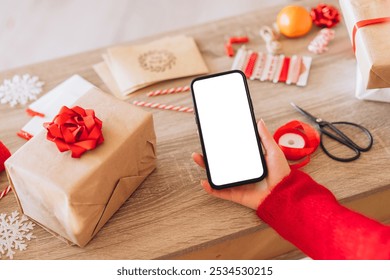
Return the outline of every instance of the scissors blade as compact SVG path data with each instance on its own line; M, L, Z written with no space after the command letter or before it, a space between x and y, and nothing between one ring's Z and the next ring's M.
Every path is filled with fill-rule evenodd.
M296 103L291 102L290 104L299 112L308 118L312 120L312 121L317 123L319 119L319 118L316 117L312 115L295 104Z

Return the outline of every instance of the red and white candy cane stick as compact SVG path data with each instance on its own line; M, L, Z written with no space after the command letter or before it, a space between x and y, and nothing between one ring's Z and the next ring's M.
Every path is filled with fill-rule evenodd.
M12 189L10 185L9 186L4 189L4 190L0 192L0 200L9 193Z
M133 101L133 104L139 106L153 108L167 110L182 112L186 112L189 113L193 112L193 108L181 106L169 105L164 104L147 102L141 101Z
M185 92L190 90L190 88L187 84L186 86L180 87L175 87L167 89L160 90L162 89L152 91L148 93L147 92L147 96L151 97L152 96L156 96L169 94L180 93Z

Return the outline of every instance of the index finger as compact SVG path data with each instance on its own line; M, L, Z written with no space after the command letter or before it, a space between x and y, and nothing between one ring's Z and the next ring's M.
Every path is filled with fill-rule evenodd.
M193 152L195 153L192 153L192 158L196 164L205 169L205 165L203 156L201 154L197 153Z
M263 120L261 119L257 124L260 137L265 149L266 153L276 150L279 150L279 147L275 141L273 137L267 128Z

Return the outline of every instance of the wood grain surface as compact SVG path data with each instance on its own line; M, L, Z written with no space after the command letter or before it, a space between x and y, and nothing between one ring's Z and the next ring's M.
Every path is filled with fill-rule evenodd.
M211 197L202 190L198 182L207 175L191 161L191 152L200 150L193 114L148 109L154 114L155 126L158 142L157 148L158 160L157 168L108 222L90 243L84 248L67 245L38 226L33 231L37 238L29 243L27 251L17 253L14 258L25 259L105 259L226 258L276 258L295 249L292 245L282 239L271 229L259 220L253 211L238 205ZM383 221L390 219L390 172L390 124L388 120L390 104L375 102L360 101L354 97L356 63L344 23L336 27L336 38L331 42L329 51L321 55L314 55L307 51L307 45L320 29L314 28L306 37L295 39L281 38L285 55L301 54L314 56L307 87L303 88L267 82L249 81L256 118L263 118L271 131L293 119L308 121L289 106L292 101L314 114L328 121L347 121L359 123L368 128L374 136L373 148L356 161L348 163L337 162L328 158L319 148L314 154L309 165L304 168L315 180L326 186L344 203L355 205L357 210ZM265 44L258 35L260 26L272 24L281 5L240 16L136 41L144 42L167 35L184 34L194 37L211 72L229 70L233 59L226 57L223 46L226 36L247 35L251 38L248 48L265 51ZM45 82L44 91L48 91L73 74L79 74L103 90L109 91L91 68L93 64L101 61L104 48L0 73L0 80L19 74L28 73L39 76ZM16 133L29 119L23 107L13 108L1 104L0 109L0 139L13 153L26 141L17 137ZM144 89L130 96L129 100L152 100L144 94L150 90L189 84L193 77L159 83ZM152 101L192 106L190 93L153 97ZM15 197L11 194L0 201L0 212L9 213L17 209ZM308 7L316 6L317 1L294 1ZM6 186L7 180L4 171L0 176L0 186ZM327 1L337 6L337 1ZM286 254L290 257L299 254Z

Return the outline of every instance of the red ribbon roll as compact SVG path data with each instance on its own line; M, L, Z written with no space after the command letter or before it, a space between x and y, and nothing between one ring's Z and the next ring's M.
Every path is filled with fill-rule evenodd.
M376 18L363 20L359 21L354 25L352 33L352 45L354 53L356 53L356 48L355 39L356 33L360 27L361 28L370 25L383 23L388 22L390 22L390 17L383 17L381 18Z
M44 123L44 127L48 130L47 139L55 143L60 152L71 150L73 158L78 158L86 151L94 149L104 141L102 133L102 121L95 117L95 113L94 110L88 109L84 109L78 106L71 108L63 106L58 114L51 123Z
M311 126L305 123L295 120L293 120L278 128L274 134L274 138L285 155L288 160L295 161L304 159L298 163L290 164L290 168L299 168L304 166L310 162L310 156L317 148L320 143L320 137L317 131ZM300 148L287 147L279 144L279 138L288 133L290 133L298 135L303 138L304 142L304 147Z

